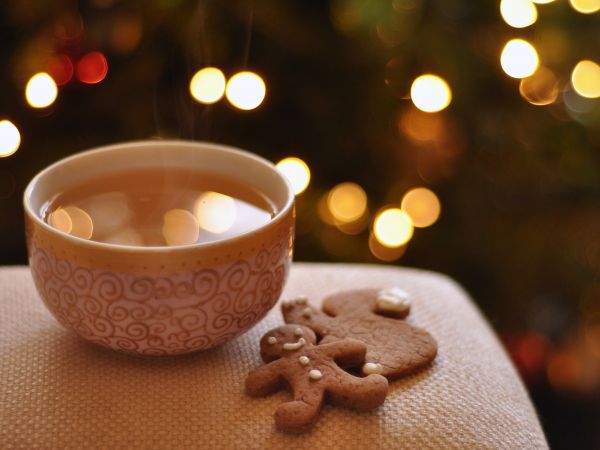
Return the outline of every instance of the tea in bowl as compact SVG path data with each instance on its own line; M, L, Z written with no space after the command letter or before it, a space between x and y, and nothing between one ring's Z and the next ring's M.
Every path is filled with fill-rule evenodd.
M145 355L175 355L211 348L232 339L252 327L276 304L287 278L292 257L294 236L294 194L286 179L270 162L248 152L210 143L175 141L142 141L104 147L77 154L53 164L34 177L25 190L24 203L29 263L36 287L46 306L59 322L88 341L123 352Z

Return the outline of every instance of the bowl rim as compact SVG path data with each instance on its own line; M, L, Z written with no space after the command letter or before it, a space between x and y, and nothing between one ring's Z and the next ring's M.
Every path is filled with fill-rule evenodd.
M241 240L245 240L275 227L288 216L294 205L295 195L289 181L276 167L272 162L251 152L231 146L208 141L177 140L138 140L101 146L82 151L56 161L39 172L28 182L23 194L23 205L26 215L36 224L55 237L69 241L75 244L99 250L108 250L119 252L155 254L160 253L185 252L193 249L208 249L230 244ZM280 209L270 221L265 224L244 233L214 241L174 246L140 246L113 244L80 238L65 233L49 225L34 211L30 202L31 196L41 178L46 174L60 166L76 159L94 154L111 152L130 147L138 147L142 145L147 146L173 146L205 148L207 147L251 160L273 171L282 180L287 188L287 197L285 205Z

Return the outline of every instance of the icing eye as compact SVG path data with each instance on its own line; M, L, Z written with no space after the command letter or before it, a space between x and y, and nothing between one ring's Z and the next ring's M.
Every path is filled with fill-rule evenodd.
M272 345L277 343L277 338L273 336L272 336L268 338L267 342Z

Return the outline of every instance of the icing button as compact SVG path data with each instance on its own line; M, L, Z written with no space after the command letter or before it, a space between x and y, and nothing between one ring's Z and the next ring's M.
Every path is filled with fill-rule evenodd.
M311 308L307 307L302 312L302 317L307 318L311 318L312 316L312 312Z
M306 355L305 357L304 355L299 357L299 363L304 366L308 365L310 361L310 360Z
M312 380L318 380L322 378L322 372L316 369L312 369L309 373L309 378Z
M302 336L303 334L303 332L301 328L299 327L294 330L294 335L298 336Z
M272 336L268 338L268 343L271 344L275 344L277 341L278 340L274 337Z

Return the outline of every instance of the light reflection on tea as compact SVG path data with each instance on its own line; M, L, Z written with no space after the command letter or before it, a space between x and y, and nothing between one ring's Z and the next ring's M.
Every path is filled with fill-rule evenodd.
M122 172L88 180L61 193L44 205L41 212L45 221L53 227L63 232L80 238L118 245L143 246L175 246L209 242L239 235L257 228L271 220L275 212L274 204L259 191L238 181L210 173L184 169L171 169L157 168Z

